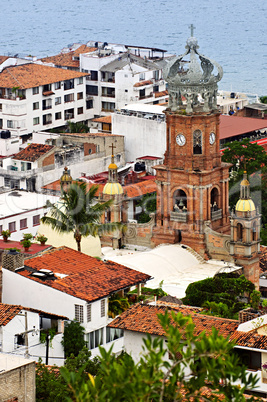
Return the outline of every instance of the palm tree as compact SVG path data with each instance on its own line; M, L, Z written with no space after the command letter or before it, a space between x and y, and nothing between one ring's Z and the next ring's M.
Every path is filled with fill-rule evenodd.
M75 122L67 121L67 124L68 126L66 131L72 133L87 133L89 132L89 128L86 124L79 122Z
M95 236L114 231L114 230L123 228L120 223L101 223L101 218L106 209L107 211L114 200L109 200L105 202L95 202L95 196L99 186L92 186L88 191L86 183L82 182L75 182L70 184L67 190L62 189L62 195L60 201L55 204L47 203L47 207L51 207L49 214L43 217L41 221L45 224L49 225L59 233L68 233L73 232L77 245L77 250L81 252L81 238L90 235Z

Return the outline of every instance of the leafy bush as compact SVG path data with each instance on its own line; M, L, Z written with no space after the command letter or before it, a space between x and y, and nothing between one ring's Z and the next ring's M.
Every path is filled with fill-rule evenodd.
M84 329L79 322L75 321L71 321L71 322L65 324L64 332L62 341L61 342L63 346L66 359L68 357L72 354L76 357L85 345L86 347L86 343L84 339Z

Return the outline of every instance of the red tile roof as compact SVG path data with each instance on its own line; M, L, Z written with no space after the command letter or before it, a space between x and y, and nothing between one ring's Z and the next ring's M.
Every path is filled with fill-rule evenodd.
M1 64L9 58L8 56L0 56L0 64Z
M258 349L262 349L266 350L267 348L267 335L262 335L258 334L256 330L255 330L248 332L244 332L236 331L230 336L230 340L234 340L238 346L242 346L252 348Z
M260 246L260 252L261 250L260 259L260 269L261 273L266 272L267 270L267 247L265 246Z
M155 98L162 97L163 96L167 96L168 94L168 90L164 90L166 91L156 92L155 93Z
M124 193L125 195L127 192L127 197L130 198L134 198L139 197L147 193L152 193L157 191L157 186L155 182L155 178L150 180L146 180L133 184L127 185L123 187Z
M136 87L139 87L153 84L154 83L150 80L145 80L147 81L141 81L137 83L136 83L132 86Z
M267 127L267 120L265 120L254 118L242 117L234 116L220 115L220 139L230 138L236 136L254 131L263 129Z
M144 157L139 157L136 159L141 160L139 159L144 160L155 160L162 159L162 157L150 156L142 156Z
M93 119L91 120L94 122L99 122L111 124L112 122L112 117L110 114L109 116L105 116Z
M128 330L136 332L147 333L159 336L164 336L165 333L158 320L158 314L164 314L167 309L175 312L176 313L180 312L186 316L191 315L193 322L195 325L195 335L197 335L204 331L208 334L212 333L212 328L216 328L219 332L219 334L225 337L230 336L237 328L239 324L237 320L233 320L199 314L199 309L188 306L179 306L172 304L170 309L167 305L151 305L137 304L126 311L112 321L109 326Z
M41 61L47 63L52 63L57 66L70 67L75 68L79 68L79 60L75 60L74 57L78 57L80 53L81 54L84 53L88 53L96 50L96 48L88 47L85 45L81 45L79 48L74 51L72 51L65 53L61 53L57 55L49 57L42 58Z
M18 160L33 162L37 160L43 155L49 151L54 148L54 146L42 144L38 144L32 143L24 149L20 151L20 152L13 156L13 159Z
M18 274L68 294L89 302L106 297L113 293L118 291L140 283L144 283L152 277L148 275L140 272L110 261L104 262L74 250L67 247L61 247L44 253L39 257L35 257L25 260L25 266L30 268L30 270L25 269L17 272ZM55 279L47 278L43 280L32 275L31 270L39 271L41 269L51 270L54 274ZM63 278L55 274L63 274L67 276Z
M53 83L56 82L67 80L84 76L87 76L88 74L70 70L53 67L50 67L32 63L27 64L5 68L0 74L0 87L11 88L19 86L21 89L25 89Z

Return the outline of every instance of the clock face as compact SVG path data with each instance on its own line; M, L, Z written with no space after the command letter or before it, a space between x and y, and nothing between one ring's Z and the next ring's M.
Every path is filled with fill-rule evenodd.
M176 143L180 146L181 146L185 145L186 141L186 139L184 135L182 134L178 134L176 137Z
M209 137L209 141L212 146L215 142L215 137L216 139L215 134L214 132L211 132Z

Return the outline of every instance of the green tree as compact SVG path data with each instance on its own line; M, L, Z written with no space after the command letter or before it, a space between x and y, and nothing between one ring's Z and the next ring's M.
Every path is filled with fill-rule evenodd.
M266 104L267 104L267 96L261 96L260 98L260 102Z
M47 206L51 208L48 215L44 216L41 220L44 224L48 224L55 230L60 233L73 233L77 244L78 251L81 251L81 238L90 235L95 236L121 228L120 223L101 223L101 218L104 212L110 207L112 200L100 203L95 198L98 187L93 185L88 191L86 183L82 182L74 182L69 186L67 190L62 189L61 199L58 203L52 204L48 201Z
M58 367L48 367L40 361L36 365L36 401L54 402L55 401L61 402L62 401L66 401L67 398L71 396L71 392L66 385L66 383L60 373Z
M70 322L65 324L63 337L61 342L63 346L65 355L66 358L70 357L73 353L74 356L78 356L79 352L86 346L86 343L84 339L84 329L80 324L80 323L76 321L72 321Z
M86 124L79 122L75 122L67 121L67 127L68 125L66 132L75 133L88 133L90 131L88 126Z
M80 373L69 372L66 368L62 368L61 372L73 394L73 400L77 402L93 401L104 402L110 401L127 402L141 401L146 402L178 401L183 400L197 401L202 400L201 395L202 391L208 388L211 395L205 396L205 400L220 401L224 395L226 401L252 401L253 397L245 399L244 394L246 389L255 388L256 380L252 374L246 376L245 367L240 364L237 357L233 352L233 343L219 335L215 328L208 337L204 332L198 335L194 335L194 325L191 317L183 317L181 313L175 314L166 311L165 315L159 315L159 319L166 337L166 341L162 337L153 339L149 335L144 340L143 355L137 365L131 356L125 353L118 359L112 354L112 347L108 352L100 346L100 373L94 377L90 375L87 381L81 380ZM240 386L234 384L236 380L241 380Z
M66 359L64 366L70 371L77 371L81 369L85 376L84 378L88 378L87 373L89 373L93 375L95 375L99 372L99 368L100 364L98 357L93 357L95 358L91 359L91 353L85 345L79 352L77 356L75 356L72 352Z
M140 214L138 218L138 222L140 223L144 223L149 222L150 218L149 214L157 212L156 211L156 193L147 193L141 197L136 203L136 206L138 206L142 208L142 212Z

